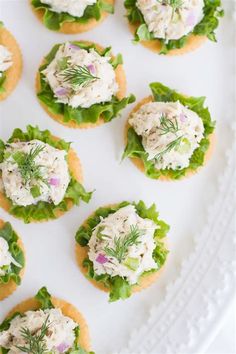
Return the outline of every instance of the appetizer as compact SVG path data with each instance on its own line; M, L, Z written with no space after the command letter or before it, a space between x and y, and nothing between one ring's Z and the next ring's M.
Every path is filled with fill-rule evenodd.
M49 54L45 57L43 62L39 69L36 82L36 89L38 98L43 107L52 118L65 125L74 128L86 128L95 126L110 121L117 116L120 111L128 104L134 102L134 96L125 97L126 87L126 80L122 65L122 57L120 54L115 57L111 55L111 48L102 48L96 44L89 42L65 42L67 43L55 45Z
M204 165L211 155L214 135L212 134L214 130L215 124L211 119L209 111L204 105L205 97L190 97L180 94L173 90L159 83L152 83L150 86L153 95L142 100L134 109L129 117L125 133L127 144L122 158L130 157L133 163L150 178L175 180L192 174L197 171L200 166Z
M170 227L164 221L160 220L154 204L148 209L142 200L138 203L123 202L116 205L98 208L93 215L89 217L79 229L76 234L76 255L79 267L89 280L98 288L109 293L109 298L110 302L130 297L133 293L141 290L147 287L153 283L159 275L161 269L165 263L168 252L163 241Z
M216 43L215 29L219 26L219 17L223 16L224 12L221 8L221 0L130 0L125 0L124 4L127 10L127 15L131 32L134 34L134 43L141 42L144 46L153 51L162 54L168 54L172 55L181 54L191 51L199 47L207 38Z
M1 175L0 206L14 216L23 219L25 223L40 221L44 221L57 218L67 211L74 205L79 205L81 199L88 203L91 197L91 193L86 192L82 184L82 172L80 162L75 152L70 148L70 144L61 139L52 136L48 130L40 131L38 127L27 126L26 133L19 129L15 129L11 137L6 143L0 140L0 165Z
M70 354L95 354L89 351L89 334L87 325L83 317L74 306L62 300L50 296L45 286L39 290L35 297L27 300L14 307L7 317L0 326L0 353L17 354L25 353L36 354L50 353L57 354L61 353Z
M24 270L25 264L25 258L23 246L22 242L18 236L12 228L11 224L0 219L0 300L2 300L8 296L15 291L18 285L20 285Z
M114 4L115 0L44 0L30 0L34 12L38 18L48 29L61 32L67 34L73 34L88 31L100 24L108 15L114 13Z
M5 28L2 22L0 22L0 101L6 99L15 88L20 78L22 71L22 58L20 49L15 39L11 33Z

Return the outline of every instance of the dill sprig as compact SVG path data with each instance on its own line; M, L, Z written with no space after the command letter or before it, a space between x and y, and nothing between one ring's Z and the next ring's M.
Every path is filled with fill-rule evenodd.
M183 137L184 136L181 136L179 137L167 144L166 148L162 151L157 154L154 159L157 161L159 161L163 156L164 155L172 150L177 148L180 144Z
M76 89L78 87L85 87L89 85L91 83L100 78L97 77L92 75L88 68L85 66L81 66L77 65L75 66L67 69L60 73L61 78L62 77L65 82L67 82Z
M120 264L126 257L128 252L128 248L133 245L136 245L140 243L138 239L144 234L144 230L140 230L137 226L138 225L131 225L130 228L130 232L126 235L123 237L115 237L114 240L114 248L109 248L107 245L104 249L105 253L109 256L116 258Z
M45 335L46 335L50 325L50 323L48 323L49 317L49 315L48 315L41 328L39 332L39 334L32 334L28 328L22 328L20 332L22 337L26 342L26 346L17 346L15 347L21 351L21 352L33 354L43 354L47 352L47 347L45 341Z
M35 159L39 154L41 152L44 150L44 146L38 146L36 147L31 149L29 153L27 153L19 151L13 154L13 158L14 160L17 164L24 184L27 184L27 182L32 180L32 179L44 181L41 172L40 167L42 166L35 164Z
M176 118L174 118L174 120L172 120L167 117L168 116L163 114L160 118L160 125L159 130L160 130L163 132L159 135L164 135L170 133L176 134L179 130L179 128L178 123Z

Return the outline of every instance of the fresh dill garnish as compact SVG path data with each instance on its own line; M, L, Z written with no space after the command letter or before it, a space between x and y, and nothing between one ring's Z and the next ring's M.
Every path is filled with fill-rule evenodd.
M109 248L107 245L104 249L105 253L109 256L116 258L120 264L126 257L128 252L128 248L133 245L136 245L140 243L138 239L144 234L144 230L140 230L137 226L138 225L131 225L130 228L130 232L126 235L123 237L115 237L114 240L114 248Z
M26 342L26 346L17 346L15 347L21 351L21 352L33 354L43 354L47 352L47 347L45 341L45 335L46 335L50 325L50 323L48 323L49 317L49 315L48 315L41 328L39 332L39 334L32 334L28 328L22 328L20 332L22 337Z
M162 151L157 154L154 159L158 161L164 156L162 155L164 155L172 150L177 148L180 144L183 137L184 136L181 136L179 137L167 144L166 148Z
M65 70L59 74L63 79L66 83L67 82L76 89L78 87L85 87L89 85L91 83L95 81L99 78L92 75L88 68L86 66L82 66L76 65L76 66L69 68Z
M159 135L164 135L170 133L176 134L179 130L179 128L178 123L176 118L174 118L174 120L169 119L167 116L167 115L162 114L162 116L160 118L160 125L159 130L160 130L163 132Z
M39 154L41 152L44 150L44 146L38 146L36 147L31 149L29 153L27 153L19 151L14 153L12 157L17 164L23 181L24 185L26 184L33 179L36 180L40 180L44 182L45 184L45 182L42 176L40 168L42 166L35 164L35 159Z

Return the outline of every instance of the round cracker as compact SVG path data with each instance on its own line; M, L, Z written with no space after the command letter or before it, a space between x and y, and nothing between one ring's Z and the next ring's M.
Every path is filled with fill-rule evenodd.
M100 24L108 17L109 13L102 11L101 13L101 17L98 21L94 18L89 19L86 23L72 22L64 22L61 26L61 28L56 32L59 32L65 34L76 34L86 32L91 30ZM37 10L32 4L30 0L31 7L34 13L40 22L43 23L43 19L45 11L46 10L40 9ZM109 4L114 5L115 1L116 0L107 0L105 1Z
M22 58L21 51L19 47L17 42L14 37L6 28L2 27L0 29L0 44L6 47L12 54L12 66L5 72L6 74L6 78L3 84L3 86L5 90L4 92L0 93L0 101L6 99L15 88L21 76L22 72Z
M207 39L207 37L205 36L193 35L192 33L187 39L186 43L183 48L172 49L168 51L166 55L170 56L181 55L192 51L195 50L201 46ZM156 40L148 40L140 41L141 44L148 49L156 53L160 53L162 44L161 43L158 39L154 39ZM132 34L134 35L139 25L129 23L129 28Z
M7 283L0 283L0 301L4 299L10 295L16 290L18 286L13 280L14 279L9 279L11 280ZM25 257L25 251L23 243L21 239L19 238L18 237L17 243L19 247L20 247L24 254L24 259ZM25 265L24 266L19 273L21 280L23 276L25 271ZM5 223L1 218L0 221L0 229L2 229Z
M214 149L216 139L216 135L213 133L208 136L208 138L210 142L208 149L205 154L204 161L204 165L194 170L188 170L185 175L180 178L181 179L187 178L190 177L198 172L200 168L204 166L211 157ZM149 96L143 99L138 103L136 105L133 109L129 115L128 119L125 126L125 135L124 133L125 139L125 147L127 143L127 141L128 129L131 127L128 122L128 121L132 114L136 112L145 104L151 102L153 102L153 96ZM139 158L130 157L130 159L137 168L143 173L145 173L145 170L143 161ZM178 181L168 176L161 175L157 180L166 181Z
M76 307L65 301L54 297L52 297L52 302L55 307L56 308L60 308L63 314L64 315L69 317L74 321L79 324L80 328L80 330L79 343L82 348L88 351L90 350L90 338L89 333L88 326L84 318L80 312L78 311ZM15 313L17 312L24 313L27 311L40 309L40 304L38 300L34 298L31 298L24 301L17 305L10 311L6 317L7 318L11 316Z
M49 110L48 106L39 100L40 104L50 117L61 124L68 127L73 128L86 129L95 127L104 124L105 122L101 115L96 123L84 123L78 124L78 123L74 121L64 122L64 116L61 114L57 114L53 113ZM126 94L126 78L124 70L122 65L118 65L116 69L115 70L116 80L118 84L119 89L116 95L116 97L120 100L124 98ZM38 70L36 77L36 93L39 93L41 91L40 76L39 72ZM87 41L79 41L82 43L89 45L94 44L99 52L103 51L104 49L103 47L95 43ZM44 64L45 63L44 59L40 66ZM114 58L114 56L111 57Z
M70 148L68 152L67 159L68 157L68 164L69 170L72 176L80 183L84 182L83 181L82 167L79 159L76 153L73 149ZM11 203L5 194L4 191L0 190L0 205L5 211L9 212L9 211L11 207ZM65 214L66 211L60 210L56 210L55 215L56 219L60 217ZM66 202L67 206L67 211L69 210L73 207L73 203L69 198ZM31 218L30 222L41 222L48 221L48 219L44 219L39 221L32 219ZM52 137L56 142L56 140L60 140L60 138L52 136Z
M87 268L83 266L83 262L88 256L89 247L87 246L83 247L76 242L75 252L76 258L77 263L81 271L88 280L97 288L105 292L109 292L111 290L103 284L103 283L87 277ZM158 269L157 271L140 277L139 282L139 283L132 286L132 293L135 293L140 291L148 287L154 283L161 273L164 267L164 264L159 271ZM84 221L85 222L81 225L86 227L87 223L87 221L90 217L94 216L95 213L93 213ZM107 205L106 207L117 207L117 203L112 205Z

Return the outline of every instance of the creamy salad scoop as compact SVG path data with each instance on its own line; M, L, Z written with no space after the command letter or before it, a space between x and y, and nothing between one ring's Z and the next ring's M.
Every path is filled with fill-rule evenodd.
M110 301L115 301L119 299L125 299L131 296L132 292L140 290L151 284L156 278L159 273L160 268L164 265L168 251L161 239L165 236L169 228L163 221L159 220L155 205L147 208L141 200L138 204L125 202L117 205L100 208L80 227L76 235L77 246L76 251L79 265L82 270L93 283L96 286L110 293Z
M0 20L0 101L6 99L11 93L15 88L20 78L22 70L22 58L20 49L16 40L12 34L5 28L3 23Z
M140 101L131 113L128 119L125 132L126 138L126 146L123 154L123 158L130 157L133 163L150 178L165 180L176 180L193 174L208 160L212 152L212 148L214 140L214 134L215 123L211 118L208 108L204 106L205 97L189 97L179 93L160 83L156 82L150 84L152 95Z
M12 65L12 54L8 49L7 47L0 44L0 81L3 76L5 71L9 69Z
M111 52L111 47L104 48L95 43L82 41L75 41L55 45L50 52L44 59L37 75L36 88L38 98L42 106L51 117L62 124L74 128L90 128L110 121L119 116L120 112L130 103L134 102L135 98L132 94L126 97L126 79L122 64L123 60L121 54L114 56Z
M75 152L70 148L70 144L61 139L52 136L49 131L40 131L38 127L27 126L26 133L19 129L15 129L10 139L5 143L1 141L0 148L0 169L1 173L0 180L0 191L1 195L0 202L1 206L13 215L23 219L25 222L38 221L43 221L56 218L68 210L74 205L78 205L81 200L88 202L91 197L91 193L87 193L82 185L82 172L79 160Z
M68 105L74 108L82 107L87 108L95 104L110 101L114 95L118 92L118 86L116 79L115 71L110 62L111 56L101 56L93 48L88 51L68 42L59 47L55 57L42 73L49 84L57 101Z
M142 144L148 155L147 160L154 160L155 168L158 169L182 169L187 167L195 149L199 147L199 144L203 137L204 129L202 119L193 111L184 106L178 101L174 102L152 102L142 105L141 108L131 115L128 122L134 129L137 134L142 137Z
M133 0L135 1L125 0L124 4L127 10L127 16L129 23L130 29L134 35L134 42L139 42L152 51L162 54L179 55L193 50L199 47L207 38L216 42L215 30L219 24L219 18L224 15L224 11L222 10L220 1L216 0L209 1L207 0Z
M58 299L51 297L45 287L40 289L35 298L30 299L23 302L14 308L6 319L1 325L0 334L0 349L9 354L19 354L24 352L33 353L46 353L57 354L64 353L68 354L72 353L95 354L89 351L88 329L84 319L77 309L70 304Z
M21 285L21 280L23 276L24 269L25 263L25 258L23 245L21 240L13 229L9 222L5 222L0 219L0 301L7 297L16 290L17 286Z

